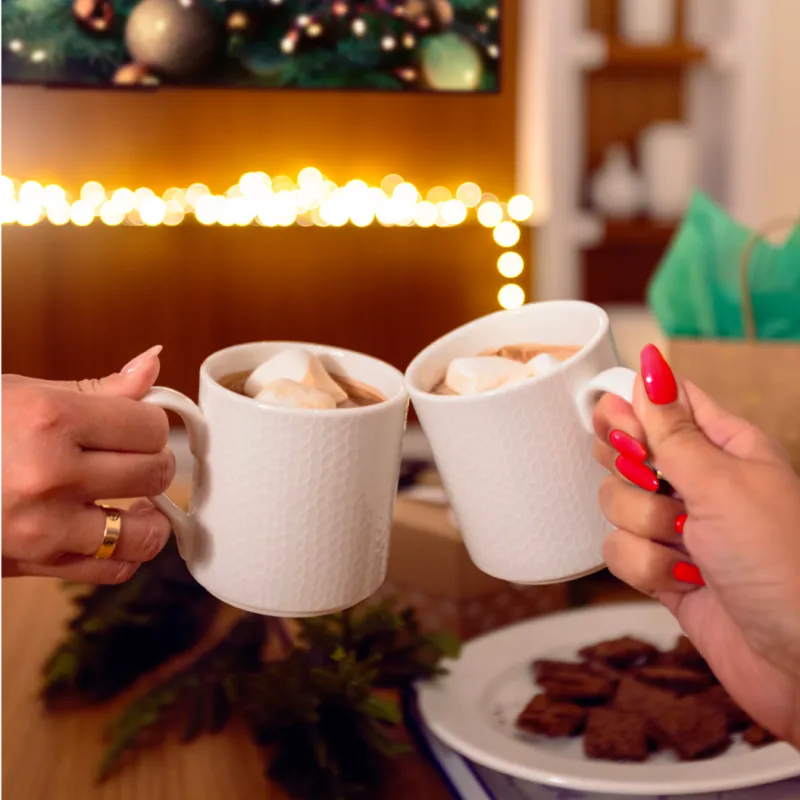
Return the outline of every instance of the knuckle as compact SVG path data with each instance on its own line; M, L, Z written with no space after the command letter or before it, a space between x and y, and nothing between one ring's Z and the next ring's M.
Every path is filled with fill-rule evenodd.
M26 404L26 418L31 431L39 435L44 435L58 432L66 427L67 415L63 402L51 394L37 392L32 395Z
M164 449L154 457L151 468L149 470L146 483L146 495L153 496L160 494L168 488L174 476L175 470L175 458L172 452L168 449Z
M148 561L153 559L160 553L167 541L170 529L169 524L165 517L157 512L153 512L147 515L142 532L141 545L141 557L143 561Z
M110 566L106 582L110 584L120 584L125 582L130 579L139 567L139 563L127 562L109 562Z
M169 419L166 412L162 409L152 406L147 406L148 410L152 412L152 424L155 443L156 447L160 450L165 448L169 439Z
M613 515L613 511L615 503L616 491L620 481L615 476L607 476L601 483L598 494L599 505L604 516L614 525Z
M38 562L43 562L52 556L56 550L51 533L47 532L49 528L32 518L25 518L14 525L13 534L16 541L16 549L27 561ZM4 539L8 536L5 532Z
M19 499L26 501L38 501L51 494L59 485L57 470L47 463L38 460L21 467L16 473L13 480L15 493Z
M663 498L656 495L644 495L641 499L639 530L633 531L651 537L657 537L665 533L669 530L665 525L665 516L664 504L660 502Z
M96 394L102 392L102 383L101 379L92 378L88 379L85 379L75 382L75 388L79 391L85 394Z

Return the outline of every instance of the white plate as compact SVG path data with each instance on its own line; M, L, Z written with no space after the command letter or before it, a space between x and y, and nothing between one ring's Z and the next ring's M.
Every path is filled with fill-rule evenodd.
M757 749L737 740L727 752L712 759L681 763L668 753L659 753L643 764L615 763L589 759L583 754L581 738L551 739L523 734L514 727L515 717L536 691L530 667L535 658L576 659L578 649L591 643L627 635L643 637L663 649L673 645L680 631L673 617L658 603L637 603L594 607L556 614L510 626L465 644L460 660L448 663L449 674L419 687L419 708L426 723L448 746L477 763L514 777L556 787L621 795L672 795L719 791L756 786L800 775L800 752L781 742Z

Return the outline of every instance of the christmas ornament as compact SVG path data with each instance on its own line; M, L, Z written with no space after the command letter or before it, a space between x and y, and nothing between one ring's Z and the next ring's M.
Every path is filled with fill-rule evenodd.
M450 27L454 20L454 12L450 0L407 0L403 10L403 16L412 22L421 23L421 27L433 27L437 30L444 30Z
M254 23L250 15L242 9L234 9L228 16L226 22L226 27L229 32L234 33L246 34L251 35L254 31Z
M423 79L430 88L442 91L474 91L480 84L483 68L480 54L473 44L458 34L446 33L426 39L422 49L421 66Z
M149 86L157 86L159 82L158 78L148 71L147 68L137 64L132 63L120 67L115 73L113 77L113 83L122 86L132 86L136 85Z
M135 61L168 78L182 80L195 76L208 66L215 54L220 40L217 30L207 10L195 0L142 0L134 8L128 20L125 31L125 40L128 50Z
M114 9L111 0L74 0L72 8L74 17L80 26L86 30L95 33L106 33L110 28L114 19Z

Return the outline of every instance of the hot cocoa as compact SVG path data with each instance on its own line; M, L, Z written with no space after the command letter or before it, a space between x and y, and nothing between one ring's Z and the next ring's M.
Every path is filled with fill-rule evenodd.
M505 386L511 385L550 371L579 351L582 347L570 345L548 345L524 343L506 345L498 349L484 351L473 357L457 358L449 363L445 377L431 389L431 393L443 395L463 395L483 393Z
M308 351L300 348L291 348L278 353L254 369L228 374L219 380L220 384L231 391L250 397L264 404L283 407L326 410L362 407L383 402L386 398L374 388L353 379L329 373L318 358Z

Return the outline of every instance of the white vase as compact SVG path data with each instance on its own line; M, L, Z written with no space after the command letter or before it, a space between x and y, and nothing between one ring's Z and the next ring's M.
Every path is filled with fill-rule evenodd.
M674 0L620 0L619 31L620 37L633 45L648 46L663 44L672 40L675 34L675 24L676 12Z
M629 219L637 214L642 208L643 190L641 179L633 168L627 149L620 144L610 146L606 152L603 163L593 176L591 184L591 198L594 208L607 219Z
M696 184L697 170L697 151L693 133L687 125L675 122L665 122L652 125L643 132L640 138L640 162L648 212L653 218L661 220L677 220L684 214Z

